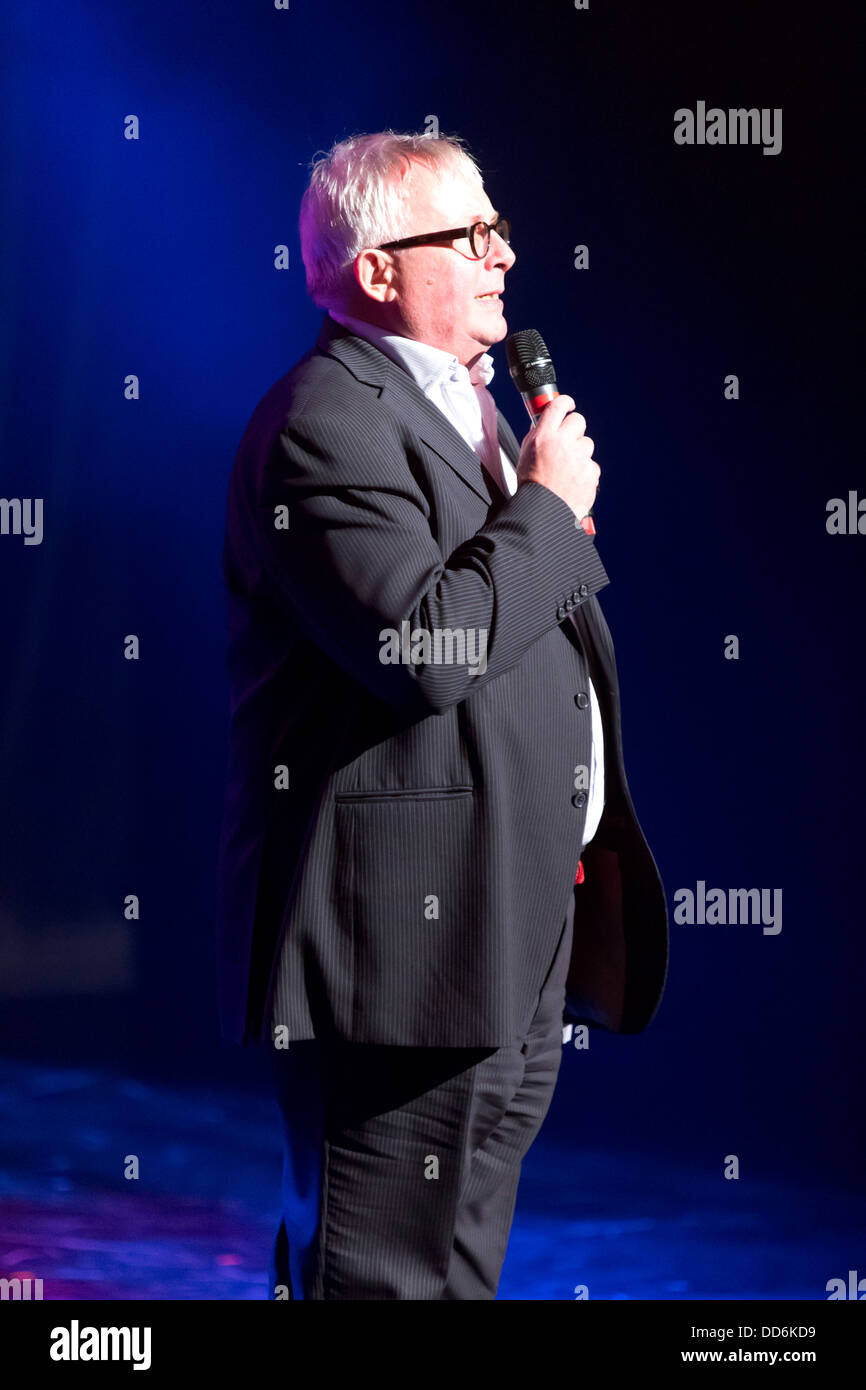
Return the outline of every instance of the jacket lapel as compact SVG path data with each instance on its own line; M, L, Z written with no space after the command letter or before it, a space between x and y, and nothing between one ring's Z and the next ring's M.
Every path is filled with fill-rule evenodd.
M378 389L383 405L397 415L480 497L489 504L492 496L485 482L485 471L478 457L438 407L429 400L407 372L373 345L326 316L317 344L319 350L340 360L358 380Z

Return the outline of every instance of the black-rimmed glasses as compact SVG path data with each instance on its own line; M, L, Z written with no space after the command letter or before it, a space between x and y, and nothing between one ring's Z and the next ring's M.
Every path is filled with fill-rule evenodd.
M475 259L483 259L489 252L490 238L492 231L496 231L505 243L510 245L511 225L509 218L498 217L492 224L480 221L467 227L455 228L401 239L383 244L375 249L393 250L466 238L469 242Z

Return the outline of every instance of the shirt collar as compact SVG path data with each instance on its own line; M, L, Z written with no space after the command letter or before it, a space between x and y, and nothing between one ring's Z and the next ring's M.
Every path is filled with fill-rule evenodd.
M408 372L423 392L442 380L469 384L469 370L460 363L454 354L410 338L388 333L377 326L329 309L330 317L354 333L370 342ZM485 352L477 363L479 377L484 386L489 386L494 374L493 358Z

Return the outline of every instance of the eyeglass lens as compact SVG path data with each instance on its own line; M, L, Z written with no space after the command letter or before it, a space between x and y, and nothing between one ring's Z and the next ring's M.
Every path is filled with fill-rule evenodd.
M486 223L478 223L473 226L472 233L472 245L475 256L480 259L488 254L490 241L490 229ZM510 240L510 222L504 218L500 218L494 225L496 232L507 244Z

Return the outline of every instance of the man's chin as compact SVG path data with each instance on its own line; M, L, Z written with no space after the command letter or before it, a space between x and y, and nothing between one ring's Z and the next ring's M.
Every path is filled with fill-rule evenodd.
M508 331L507 322L501 308L499 314L489 316L490 321L478 325L477 332L472 335L487 348L505 339Z

